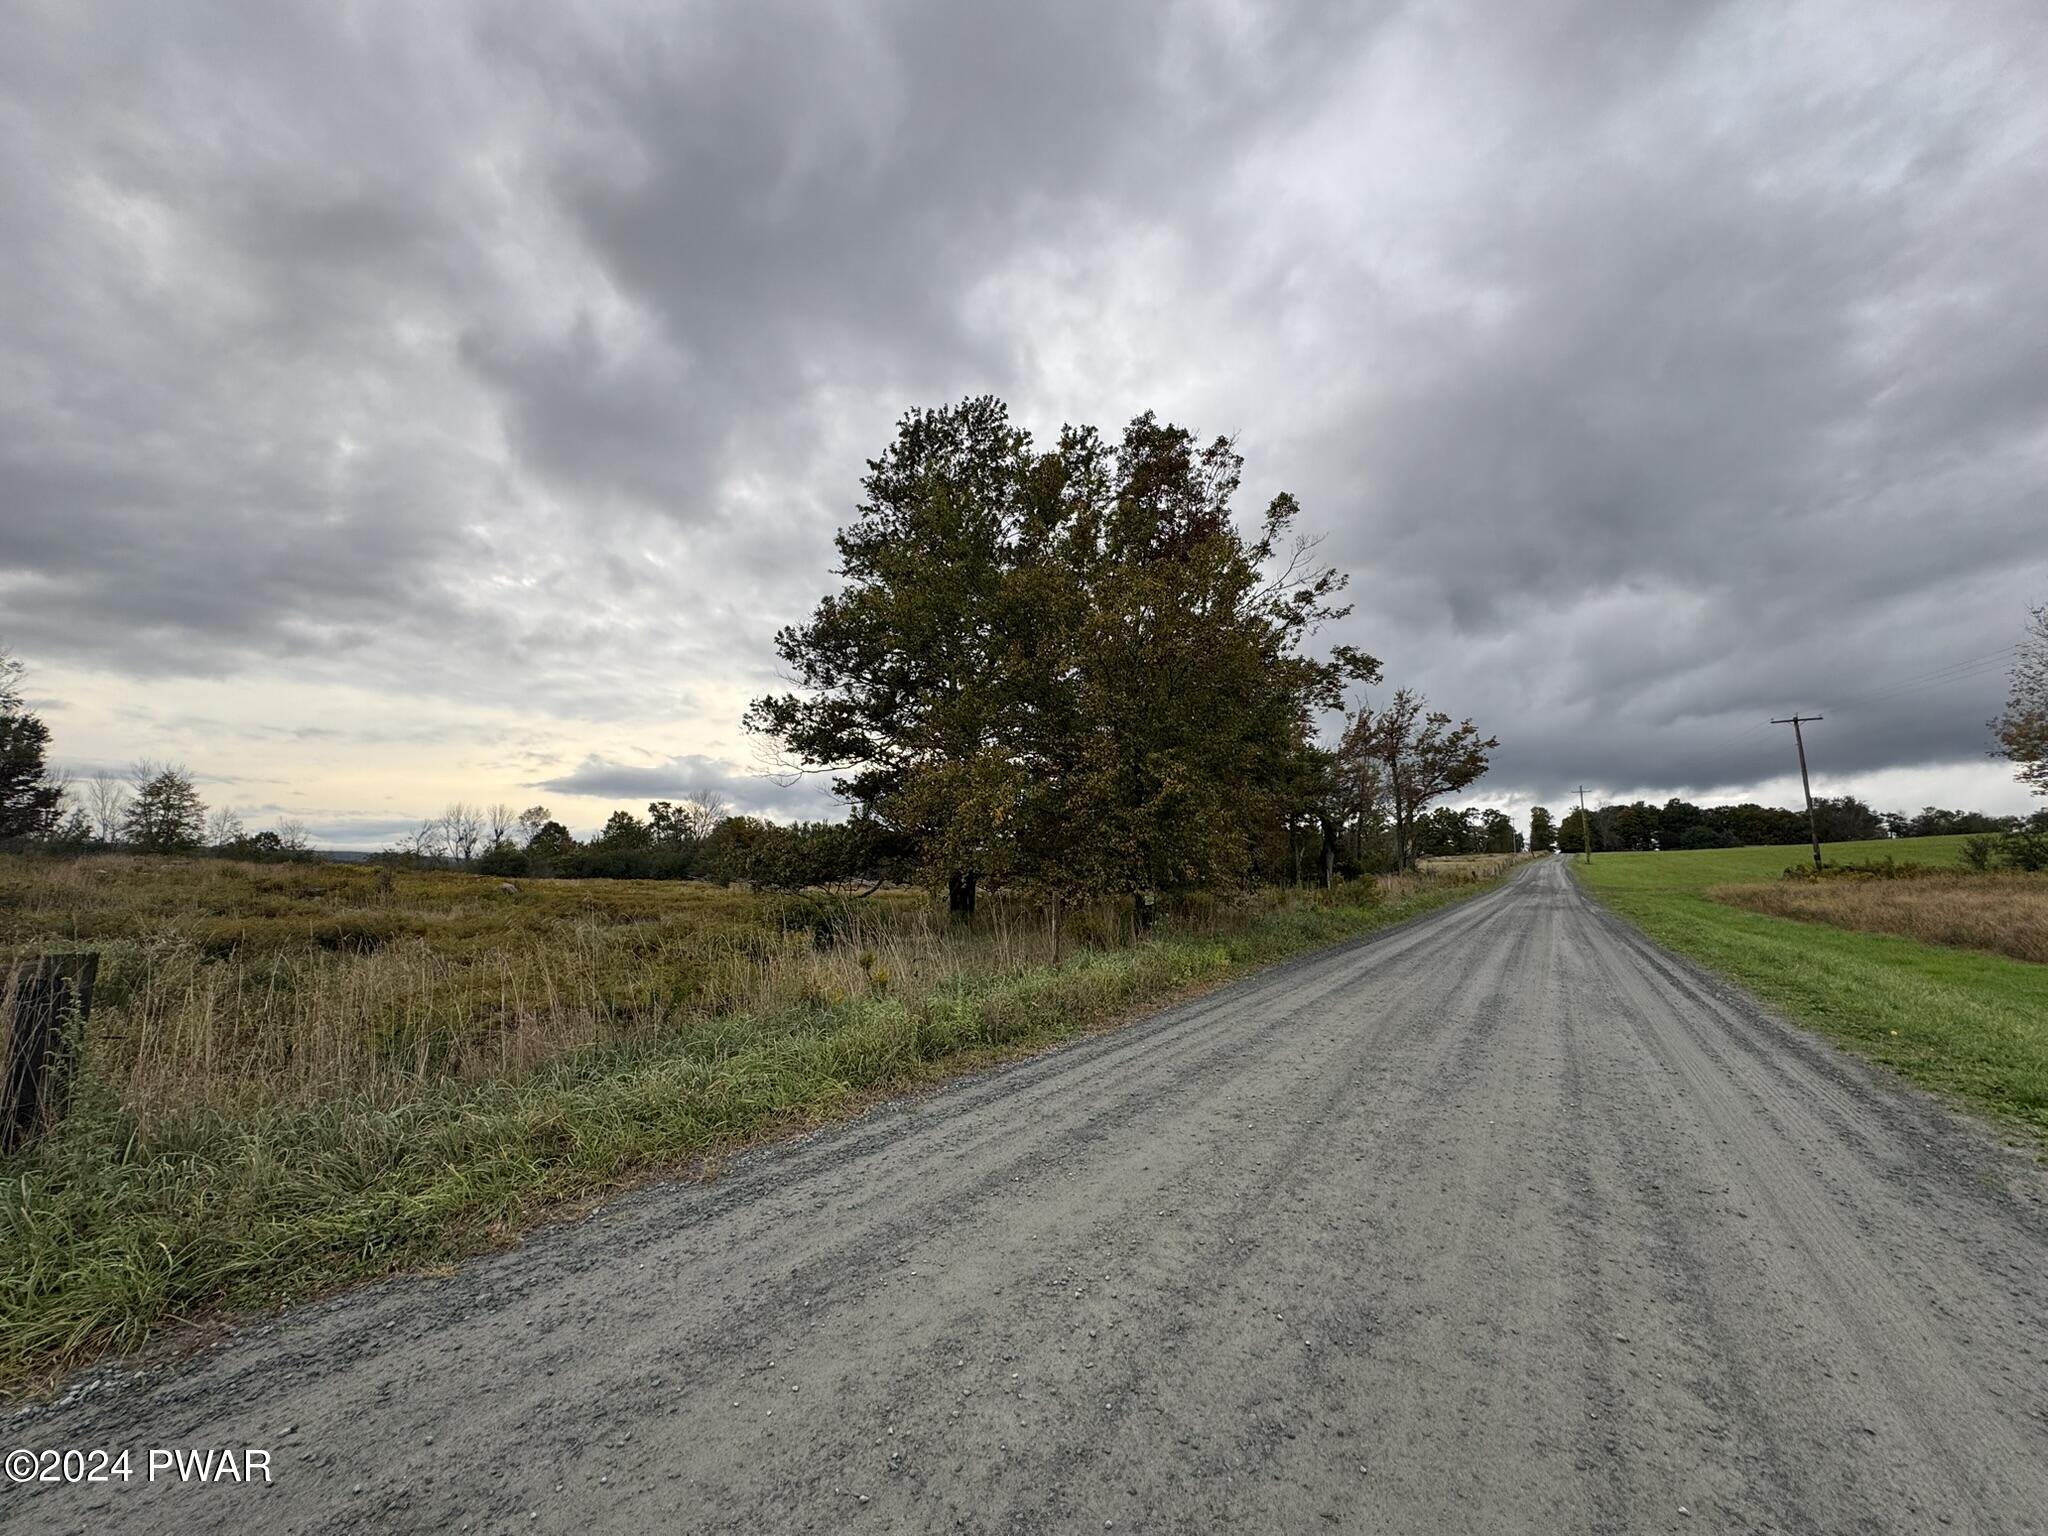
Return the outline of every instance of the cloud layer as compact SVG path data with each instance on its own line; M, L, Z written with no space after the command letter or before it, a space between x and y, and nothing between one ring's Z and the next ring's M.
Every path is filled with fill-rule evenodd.
M737 714L774 677L770 637L829 583L831 530L902 408L994 390L1039 430L1160 413L1240 438L1251 504L1287 486L1355 581L1348 637L1502 737L1497 794L1552 799L1579 781L1617 791L1746 791L1785 771L1770 714L1821 709L1816 755L1838 788L1881 773L2017 804L1982 758L2005 648L2048 586L2042 507L2047 413L2048 26L2032 3L1356 7L887 5L30 8L0 59L0 259L0 629L58 698L59 747L84 762L180 748L254 760L280 803L409 816L451 793L628 801L706 783L790 815L819 804L760 780Z

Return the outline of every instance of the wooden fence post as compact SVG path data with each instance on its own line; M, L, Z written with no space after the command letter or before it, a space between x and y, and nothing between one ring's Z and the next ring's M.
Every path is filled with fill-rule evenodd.
M29 1141L54 1129L65 1113L96 976L97 953L46 956L15 964L2 994L11 1001L6 1038L4 1077L0 1077L0 1152L11 1153Z

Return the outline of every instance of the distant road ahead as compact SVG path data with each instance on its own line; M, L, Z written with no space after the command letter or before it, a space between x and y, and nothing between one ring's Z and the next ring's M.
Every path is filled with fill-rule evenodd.
M748 1158L715 1183L651 1188L453 1274L386 1285L301 1311L176 1370L7 1425L6 1445L271 1447L273 1487L0 1490L0 1529L301 1531L1289 1531L2048 1531L2048 1180L1924 1098L1726 997L1589 903L1550 860L1495 893L1350 948L1302 960L1137 1024Z

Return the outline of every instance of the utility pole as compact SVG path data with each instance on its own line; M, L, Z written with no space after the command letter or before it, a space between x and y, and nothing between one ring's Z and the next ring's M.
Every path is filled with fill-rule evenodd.
M1794 729L1811 836L1813 862L1817 874L1822 870L1821 844L1818 835L1801 727L1803 723L1811 723L1825 719L1819 716L1805 717L1795 712L1794 716L1769 722L1791 724Z
M1590 863L1593 853L1591 846L1590 820L1585 803L1585 786L1579 786L1578 791L1580 802L1584 856L1585 861Z

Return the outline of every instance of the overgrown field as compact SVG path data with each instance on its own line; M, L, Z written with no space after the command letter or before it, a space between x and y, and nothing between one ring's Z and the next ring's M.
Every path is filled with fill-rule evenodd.
M1927 943L1982 950L2037 964L2048 963L2048 879L2029 874L1973 874L1900 879L1788 881L1716 887L1710 893L1715 899L1763 913L1861 931L1893 934Z
M1793 882L1779 878L1805 851L1776 847L1602 855L1572 869L1600 899L1667 945L1734 979L1793 1017L1914 1079L2023 1128L2048 1146L2048 966L1936 941L1943 887L1961 883L2001 894L1984 898L1993 906L2037 890L2039 877L1956 875L1914 880ZM1881 859L1957 867L1964 837L1946 837L1829 845L1829 861L1856 862ZM1889 928L1880 914L1888 900L1903 914L1911 896L1885 897L1885 888L1925 892L1909 938ZM1957 915L1957 934L1979 919Z
M497 1241L546 1204L611 1188L638 1173L843 1111L865 1096L1047 1043L1192 988L1420 913L1484 888L1507 864L1353 884L1337 897L1287 892L1182 904L1139 942L1124 906L1068 912L1058 934L1034 905L996 900L964 931L916 891L857 898L768 896L679 883L517 881L334 865L265 866L102 857L71 863L0 859L0 957L91 948L103 957L75 1107L60 1136L0 1166L0 1384L18 1384L214 1308L273 1304L346 1280L458 1255Z

